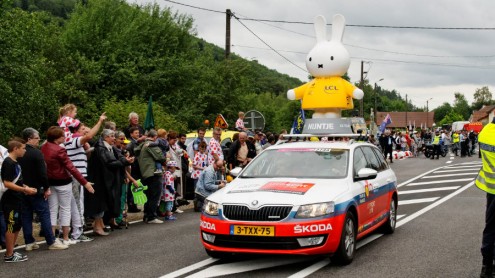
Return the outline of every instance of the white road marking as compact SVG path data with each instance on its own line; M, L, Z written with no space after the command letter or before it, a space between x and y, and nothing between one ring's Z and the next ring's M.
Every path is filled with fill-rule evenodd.
M455 190L461 187L459 186L453 186L449 187L445 187L431 188L424 189L412 190L398 191L399 195L411 194L429 192L442 191Z
M450 160L445 163L448 164L452 163L452 161Z
M452 166L448 166L444 168L449 169L464 169L477 168L481 166L476 165L454 165Z
M425 185L432 184L439 184L455 182L469 181L474 179L472 178L465 178L463 179L444 180L437 181L421 182L417 182L408 184L407 186Z
M451 161L452 160L456 158L453 156L450 157Z
M476 169L462 169L458 170L440 170L433 172L436 173L443 173L458 172L463 172L476 170L477 171ZM444 169L447 168L446 166Z
M396 218L396 220L398 220L404 217L405 216L407 215L397 215Z
M436 171L437 170L444 168L444 166L443 166L431 170L420 175L412 178L408 180L397 185L398 188L411 182L418 179L422 178L422 177L427 175L431 173Z
M288 277L289 278L303 278L308 276L312 274L322 268L326 266L330 263L330 259L328 258L326 258L322 260L298 272Z
M191 278L197 278L215 277L224 275L228 275L250 271L279 266L284 265L288 265L302 262L312 260L315 258L313 257L300 257L287 259L282 257L275 257L268 260L266 258L253 260L230 263L215 265L186 277Z
M458 190L435 202L420 210L408 216L402 220L397 222L397 228L405 224L414 219L445 202L450 199L464 191L474 184L474 180Z
M197 263L184 268L178 270L168 274L160 277L161 278L171 278L178 277L194 270L211 264L217 261L218 261L218 259L208 258L208 259L201 261Z
M433 202L440 198L441 197L434 197L430 198L425 198L417 199L407 200L399 201L398 204L399 206L404 205L413 204L422 203L426 203Z
M441 175L427 176L425 176L421 179L436 178L445 177L458 176L473 175L477 175L478 173L478 171L474 172L462 173L456 173Z

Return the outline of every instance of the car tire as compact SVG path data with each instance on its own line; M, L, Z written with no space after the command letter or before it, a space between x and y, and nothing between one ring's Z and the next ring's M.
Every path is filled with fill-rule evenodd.
M387 234L391 234L394 233L396 227L397 219L397 207L396 202L394 198L392 198L390 202L389 209L389 215L388 220L384 223L382 227L383 233Z
M209 250L205 248L206 253L211 257L213 258L220 259L224 259L230 257L231 253L220 252L214 251Z
M347 265L351 263L354 257L356 249L356 222L354 214L350 211L348 211L345 218L344 225L342 229L342 235L341 233L340 243L336 253L334 255L334 259L337 264L342 265Z

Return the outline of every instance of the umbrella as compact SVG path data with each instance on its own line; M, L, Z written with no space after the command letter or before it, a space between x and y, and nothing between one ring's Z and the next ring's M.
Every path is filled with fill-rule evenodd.
M153 113L152 106L152 98L151 95L149 99L147 111L144 123L144 129L147 131L155 128Z

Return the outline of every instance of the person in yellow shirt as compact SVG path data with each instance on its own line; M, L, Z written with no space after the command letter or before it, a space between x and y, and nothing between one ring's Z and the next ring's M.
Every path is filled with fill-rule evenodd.
M482 278L489 277L493 277L493 265L495 242L495 118L491 123L485 126L479 135L479 142L482 161L482 167L479 172L476 181L476 186L486 192L486 201L487 199L485 218L485 227L483 231L481 250L482 258L483 256L482 264L483 264L480 276Z

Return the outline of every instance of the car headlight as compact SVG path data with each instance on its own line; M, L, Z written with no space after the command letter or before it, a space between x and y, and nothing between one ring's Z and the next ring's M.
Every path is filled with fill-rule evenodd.
M318 217L333 213L335 205L334 202L324 202L326 203L321 203L305 205L300 206L297 212L295 217L298 218L311 218Z
M205 200L203 212L204 211L206 214L214 216L218 215L218 204L214 202L207 200Z

